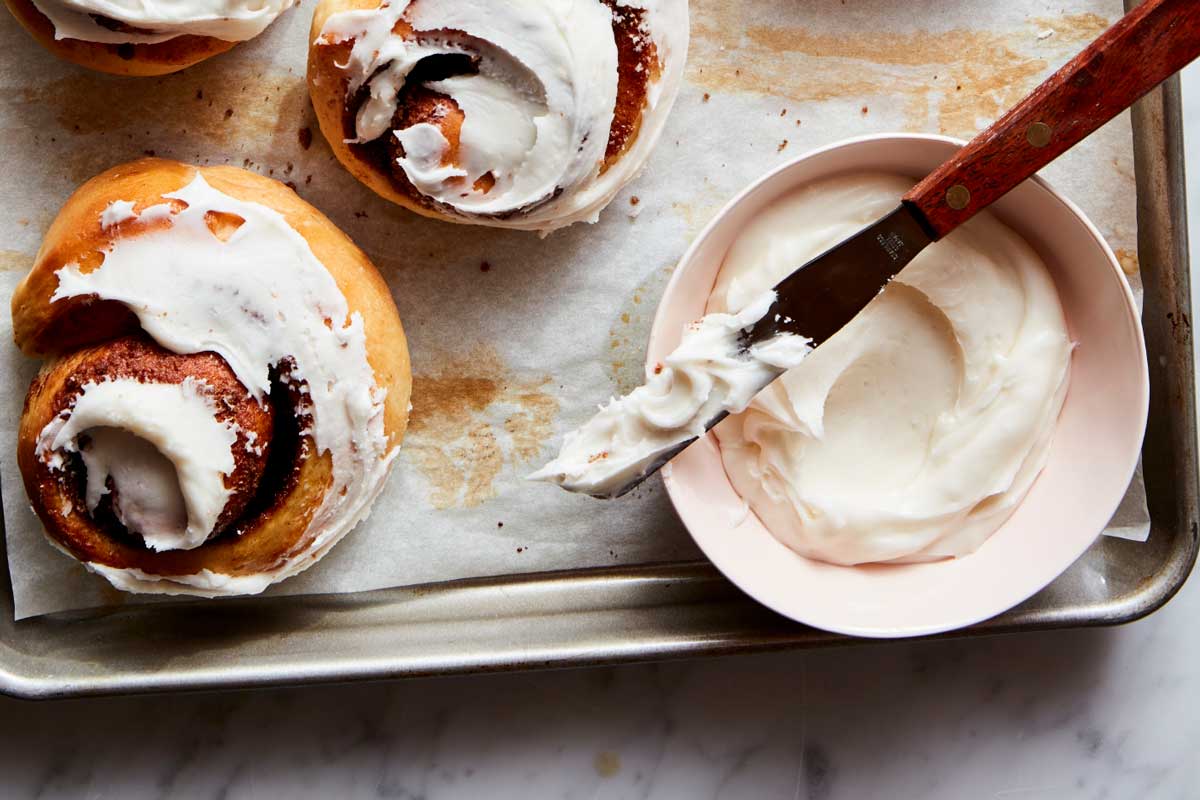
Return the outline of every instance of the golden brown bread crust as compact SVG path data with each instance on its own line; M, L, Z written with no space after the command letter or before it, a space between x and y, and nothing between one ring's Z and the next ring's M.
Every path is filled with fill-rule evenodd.
M30 0L4 0L11 12L24 28L46 49L58 57L84 67L107 73L126 76L152 76L176 72L232 48L236 43L205 36L184 35L163 42L150 44L115 44L91 42L73 39L56 40L54 24L37 9Z
M461 217L415 191L395 161L398 145L392 137L365 144L353 144L346 141L355 137L354 118L358 98L350 97L350 80L337 65L346 61L353 42L322 45L316 43L329 17L344 11L377 8L381 0L321 0L315 11L311 27L307 76L310 95L320 128L336 157L352 175L385 199L431 218L464 221ZM616 5L613 0L602 0L613 12L613 27L618 53L618 93L602 173L622 157L636 139L647 104L649 82L659 79L661 71L656 47L640 33L643 11ZM438 126L449 144L446 163L455 164L462 116L453 100L424 89L406 88L400 97L398 128L424 121ZM394 32L403 35L412 30L401 20Z
M79 508L63 514L64 499L76 506L71 487L49 474L34 453L38 435L57 412L56 402L71 391L68 383L97 356L83 347L103 347L137 329L136 319L121 306L88 298L70 298L49 302L58 283L55 271L70 263L99 265L93 254L105 248L115 235L137 235L117 227L103 231L99 216L114 199L134 201L136 212L163 201L163 195L183 188L198 170L213 188L242 201L259 203L275 210L300 234L343 292L350 310L359 312L363 318L368 358L378 385L388 390L384 405L384 427L391 448L399 445L407 425L411 378L406 339L389 289L368 259L334 224L281 183L234 167L197 167L160 159L145 159L116 167L84 183L68 200L48 230L33 267L14 293L12 304L15 341L25 354L52 358L30 388L18 435L18 462L30 499L50 536L80 560L162 576L192 575L204 569L230 576L254 575L277 568L307 547L306 529L333 479L329 453L318 454L307 435L271 457L290 461L273 479L274 492L268 497L258 496L232 530L195 549L154 553L132 538L116 535ZM276 443L284 420L276 419Z
M321 131L339 162L359 181L385 199L430 218L445 219L445 215L395 184L389 171L383 168L377 155L366 147L348 144L345 140L354 137L353 132L347 133L347 97L350 83L346 73L336 65L345 62L351 48L351 43L324 45L315 44L328 18L343 11L377 8L381 0L322 0L315 10L310 31L307 72L308 87L315 114Z

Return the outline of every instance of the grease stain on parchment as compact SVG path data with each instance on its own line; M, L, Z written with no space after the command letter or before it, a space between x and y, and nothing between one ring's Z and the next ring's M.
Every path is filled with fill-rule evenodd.
M550 377L515 375L493 348L480 345L464 354L448 355L433 359L437 367L413 377L413 409L402 453L416 465L430 484L429 502L437 509L476 507L497 494L495 483L506 465L518 468L528 467L542 452L544 443L553 435L553 423L559 409L558 400L548 392Z
M644 373L646 350L650 330L659 300L674 269L673 265L656 270L634 289L622 304L609 330L609 350L606 354L608 365L607 370L618 394L626 395L645 381Z
M1038 17L1030 19L1030 25L1040 31L1052 31L1057 36L1064 36L1076 43L1092 41L1111 26L1114 21L1094 13L1085 12L1074 14L1051 17Z
M729 199L714 192L707 195L703 194L689 201L677 201L672 203L672 211L682 219L687 228L689 241L695 238L700 232L716 215Z
M0 272L26 272L31 268L34 261L34 256L16 250L0 249Z
M169 75L132 81L98 73L82 72L44 83L32 83L21 88L7 101L50 116L63 134L93 140L71 147L64 165L70 179L81 181L112 165L135 155L156 155L196 161L198 144L209 150L214 142L226 149L229 163L250 167L254 164L243 155L250 154L277 161L280 152L302 152L296 136L297 127L308 124L312 115L302 74L287 72L259 72L250 67L221 65L221 71L203 67ZM155 149L138 149L148 144ZM274 174L283 181L286 175Z
M602 778L608 779L616 777L621 772L621 761L618 753L611 751L600 751L594 756L593 763L594 768L598 776Z
M700 0L692 4L692 49L687 76L692 82L717 91L764 92L802 102L884 95L900 104L907 128L918 130L936 129L945 134L970 137L1024 97L1042 80L1051 65L1066 58L1108 26L1109 21L1094 14L1065 15L1054 19L1030 19L1028 31L1012 35L963 29L909 33L856 31L852 34L819 31L800 25L744 25L744 20L777 18L781 6L764 0L730 3L719 0ZM1055 35L1039 40L1036 32L1051 29Z
M1114 254L1120 265L1123 271L1128 277L1137 274L1140 269L1140 263L1137 253L1129 249L1123 248L1114 249Z

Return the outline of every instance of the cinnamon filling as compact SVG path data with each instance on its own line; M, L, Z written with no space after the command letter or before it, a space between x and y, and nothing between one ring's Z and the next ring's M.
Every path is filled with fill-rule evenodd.
M604 160L600 168L601 175L618 160L637 137L647 103L648 88L661 74L656 45L644 29L645 10L618 5L617 0L600 0L610 9L618 59L618 79L617 96ZM424 87L426 83L477 72L477 61L464 55L443 54L425 58L411 71L397 99L397 111L392 120L391 130L402 130L422 122L437 126L449 144L443 162L443 166L456 166L464 114L452 98ZM390 133L371 142L352 144L351 149L389 176L396 189L424 206L454 213L451 209L419 193L397 160L405 155L403 147ZM368 80L355 96L348 98L343 114L343 130L346 140L355 138L356 113L369 93ZM490 173L476 180L470 189L486 193L496 184ZM413 29L401 20L393 31L398 35L410 35ZM340 61L346 57L340 54L334 57Z
M268 405L274 410L274 431L269 452L260 480L258 489L249 500L240 516L231 524L224 536L241 536L257 520L272 511L295 489L299 473L299 466L308 455L306 440L301 434L302 430L311 430L313 424L311 413L306 411L301 389L304 384L290 375L294 364L284 362L271 371L271 392Z
M130 34L141 35L153 35L156 31L136 27L115 19L98 14L88 14L99 26L111 31Z
M311 424L299 383L290 377L291 365L284 364L272 372L272 392L268 402L261 406L238 380L226 362L215 353L179 354L166 350L143 335L118 339L68 356L61 362L71 370L53 401L55 415L70 408L88 384L128 378L141 383L179 384L190 378L209 386L218 421L235 424L238 438L232 447L234 469L224 480L230 494L214 528L212 540L238 535L278 502L294 487L299 464L305 456L300 431ZM101 534L128 546L146 548L140 536L125 528L116 513L121 501L120 490L109 479L108 490L89 516ZM38 465L41 481L56 481L75 508L86 514L85 494L87 474L81 453L70 453L64 469L54 471L44 461ZM80 451L89 447L88 434L79 436ZM37 391L40 381L35 381L29 395Z

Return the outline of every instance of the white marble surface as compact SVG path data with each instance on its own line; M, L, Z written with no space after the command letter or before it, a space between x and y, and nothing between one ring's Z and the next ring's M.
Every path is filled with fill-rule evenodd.
M159 798L164 797L263 798L806 798L813 800L1012 798L1195 798L1200 790L1200 635L1200 582L1193 582L1161 613L1124 629L1063 632L938 644L906 644L596 670L448 679L268 692L43 703L0 702L0 774L5 797Z
M836 650L620 668L232 694L92 700L34 704L0 698L0 796L8 797L173 798L587 798L806 798L813 800L1008 798L1197 798L1200 786L1200 578L1158 614L1125 628L1040 634L948 643L894 644ZM1192 147L1200 146L1200 72L1187 76ZM1192 191L1192 208L1200 208L1200 191ZM1192 241L1200 243L1200 225L1193 223Z

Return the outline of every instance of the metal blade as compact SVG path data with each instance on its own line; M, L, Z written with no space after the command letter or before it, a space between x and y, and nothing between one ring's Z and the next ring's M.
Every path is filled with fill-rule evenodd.
M886 285L905 266L933 240L918 212L906 205L902 205L886 216L797 269L775 287L777 297L769 312L744 335L743 342L747 347L767 340L779 333L793 333L811 338L814 348L832 336L858 314Z
M847 324L922 250L934 240L917 210L902 205L886 216L797 269L775 287L777 297L766 315L742 335L741 342L744 349L782 333L794 333L811 339L815 348ZM607 497L618 497L630 491L698 439L692 438L659 455L638 477ZM705 423L708 431L728 415L724 411ZM781 371L758 388L759 392L779 376Z

